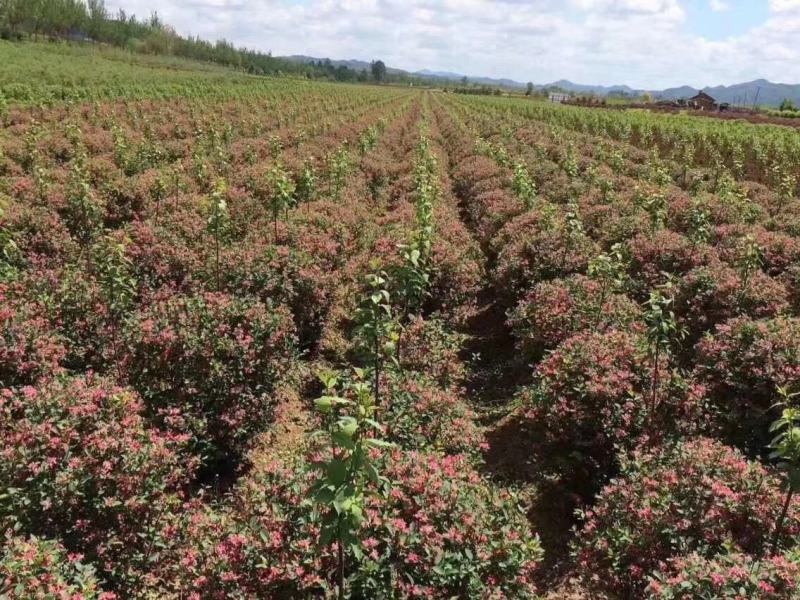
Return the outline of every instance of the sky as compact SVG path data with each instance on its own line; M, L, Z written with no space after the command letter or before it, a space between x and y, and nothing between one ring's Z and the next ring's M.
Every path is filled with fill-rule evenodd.
M383 60L388 66L411 70L451 71L476 76L505 77L542 84L561 79L587 84L627 84L634 88L657 89L687 84L692 86L725 85L762 78L781 83L800 83L800 0L106 0L106 6L113 11L123 7L128 14L147 17L154 11L181 34L193 34L209 40L224 38L238 45L279 55L299 54L337 59Z

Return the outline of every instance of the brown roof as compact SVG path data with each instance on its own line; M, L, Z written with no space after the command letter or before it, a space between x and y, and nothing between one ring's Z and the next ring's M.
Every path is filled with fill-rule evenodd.
M701 91L695 96L689 99L692 100L701 100L713 102L716 102L715 99L708 94L704 92Z

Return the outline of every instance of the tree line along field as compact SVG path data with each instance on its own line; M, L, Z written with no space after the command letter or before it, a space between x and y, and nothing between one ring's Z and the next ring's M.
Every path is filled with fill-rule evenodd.
M66 95L61 80L6 93L0 133L0 464L0 598L20 598L742 598L800 598L800 417L793 406L800 372L800 140L795 130L670 115L592 110L507 98L487 98L387 86L348 86L188 70L136 80L151 67L136 63L126 75L100 69Z

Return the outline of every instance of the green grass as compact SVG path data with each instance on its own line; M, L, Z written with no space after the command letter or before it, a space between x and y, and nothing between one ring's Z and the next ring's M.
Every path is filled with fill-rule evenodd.
M248 88L275 84L275 79L253 76L218 66L171 57L137 54L107 46L64 42L14 42L0 41L0 103L19 105L43 104L47 105L57 102L130 98L135 99L142 98L203 95L213 92L229 94Z

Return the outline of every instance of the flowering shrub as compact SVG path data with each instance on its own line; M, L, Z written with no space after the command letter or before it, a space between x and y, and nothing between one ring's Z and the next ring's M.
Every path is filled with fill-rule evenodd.
M156 301L130 320L125 335L128 354L124 360L126 372L131 383L142 395L151 413L163 420L175 411L186 420L201 452L228 452L241 450L243 443L268 420L271 407L270 395L294 355L294 325L289 311L283 306L273 307L248 297L234 297L221 293L207 293L191 296L166 296Z
M715 233L719 241L718 246L720 257L731 265L735 265L741 253L743 242L742 238L749 234L760 249L762 267L766 273L772 276L777 276L800 261L800 240L796 237L775 231L767 231L760 227L731 226L717 229Z
M196 462L184 456L188 436L171 435L147 428L141 415L142 403L133 392L112 386L107 380L89 377L55 379L37 388L5 389L0 392L0 437L2 441L0 478L8 486L0 502L0 529L14 528L27 533L63 539L69 547L86 554L111 580L124 580L132 562L146 560L149 541L158 529L160 515L180 506L180 489L193 475Z
M326 269L321 257L299 249L254 242L227 250L223 258L224 265L223 284L227 289L235 291L237 295L251 295L265 302L284 304L291 309L297 328L298 336L304 345L311 345L316 342L331 301L333 265ZM304 239L303 246L312 246L314 240Z
M446 314L457 314L458 309L473 297L480 284L483 275L480 259L480 252L461 223L452 219L447 220L444 215L437 215L438 230L435 235L432 250L431 263L434 268L431 274L431 292L426 305L429 313L438 310Z
M783 284L759 271L753 274L747 282L743 282L736 270L718 262L713 264L693 269L678 282L675 306L676 313L687 330L689 343L695 342L706 332L712 330L714 326L738 315L746 315L755 318L772 317L788 309L788 292Z
M615 330L599 333L581 332L566 340L536 367L537 383L522 392L521 398L529 410L531 420L544 424L545 436L549 442L564 446L601 465L601 469L608 468L617 446L628 448L635 444L637 436L643 433L662 434L667 431L690 426L698 409L702 390L690 385L662 366L661 370L664 375L659 384L661 401L654 415L648 393L651 383L651 369L640 348L640 341L634 333Z
M646 213L638 208L635 203L630 200L616 200L610 204L594 204L585 207L582 212L587 232L594 239L604 247L609 247L616 243L623 243L639 235L643 235L651 232L651 226Z
M71 253L75 251L75 243L71 238L68 230L55 211L49 211L45 208L31 203L13 203L3 215L3 227L15 232L15 242L18 248L19 256L40 263L61 263Z
M695 246L689 239L673 231L661 230L652 235L639 234L628 243L628 250L630 255L629 274L634 283L634 288L638 297L646 297L650 290L664 283L666 275L682 275L699 265L706 263L714 257L713 250L706 245Z
M48 315L52 330L61 341L66 351L61 363L65 368L76 371L104 371L114 359L111 322L112 308L103 296L103 289L97 275L85 260L57 271L32 275L29 287L48 303Z
M171 216L170 226L138 221L131 224L130 231L130 244L126 250L133 262L136 277L142 284L154 289L164 286L180 289L191 288L199 279L202 268L202 258L192 249L192 240L200 237L202 229L198 218L192 215L192 219L178 220L184 214L180 212ZM180 223L180 227L175 226L176 222Z
M556 227L544 223L532 229L526 214L511 221L497 236L496 242L500 244L497 264L494 275L496 287L515 301L523 291L540 281L557 278L584 271L590 259L599 254L598 246L586 235L578 233L569 233L560 221Z
M800 240L796 142L773 128L717 125L614 111L589 111L505 98L418 94L389 86L335 86L274 80L233 87L218 73L222 85L138 86L128 102L63 102L58 93L18 93L28 106L0 105L0 390L0 524L16 575L3 572L3 595L98 597L100 585L124 597L188 599L333 597L341 563L350 598L526 598L543 552L511 493L475 469L506 475L532 489L530 517L545 524L553 565L564 566L571 509L623 471L603 492L575 542L581 571L621 596L796 596L797 505L775 526L781 495L765 470L708 441L658 448L700 428L727 435L762 453L776 387L799 380ZM319 366L339 371L362 365L340 388L324 377L331 449L321 448L306 401L317 394L308 375ZM778 458L793 459L792 412L779 429ZM519 404L483 406L477 416L467 397L500 401L521 381ZM769 556L773 531L785 545ZM706 413L706 386L716 412ZM365 273L382 273L363 286Z
M450 453L476 453L480 450L481 440L480 430L474 424L474 414L462 398L464 391L456 387L445 390L423 376L407 373L393 377L390 382L391 390L391 399L382 416L386 424L386 438L406 448L413 449L435 449Z
M621 474L601 491L593 507L582 515L584 521L572 548L581 572L613 592L623 594L641 594L647 584L647 579L671 560L695 552L702 558L711 558L731 546L737 552L758 553L765 548L784 498L777 479L772 476L759 463L747 461L739 452L712 440L702 438L649 452L636 451L630 460L623 460ZM787 528L792 536L800 533L800 500L796 499L791 506Z
M450 331L445 321L437 316L427 318L413 317L403 330L400 343L399 356L400 365L403 370L409 370L424 374L433 380L442 388L447 388L463 380L466 376L466 369L459 356L464 336Z
M800 584L800 556L796 550L756 560L751 556L738 553L724 553L708 558L696 553L670 560L667 572L657 572L647 587L647 592L651 598L665 600L691 600L697 598L745 598L755 600L773 600L796 598Z
M766 437L769 423L777 414L769 409L777 399L777 387L791 384L800 378L800 319L784 318L756 321L741 316L726 322L715 329L714 333L701 340L696 347L697 356L694 377L707 387L709 396L717 410L717 421L736 443L752 444L754 449L760 450L767 441Z
M352 597L365 598L533 598L532 577L542 556L537 537L531 535L514 497L504 492L492 492L463 457L395 451L380 471L394 483L388 497L371 496L359 537L364 541L347 566L347 587ZM178 517L172 555L159 562L148 578L156 596L167 590L192 598L265 597L304 597L333 592L336 546L317 547L320 521L313 511L308 492L315 475L298 460L279 459L273 456L255 460L263 465L240 490L240 501L234 509L217 512L207 507Z
M477 230L480 240L484 242L490 241L497 232L511 219L522 211L523 207L522 202L510 192L504 189L495 188L497 181L485 181L474 188L473 192L478 192L470 204L470 215L477 226Z
M632 325L640 316L640 307L623 295L608 293L604 300L600 284L580 274L567 278L536 284L517 305L510 314L508 322L517 341L517 346L529 359L538 359L545 350L552 349L572 335L591 328L601 329L608 326L623 328Z
M114 600L115 594L101 590L93 568L81 562L81 556L70 553L59 543L51 540L37 538L9 537L5 541L0 558L0 597L10 600L23 600L37 598L63 598L73 600Z
M53 331L40 304L20 300L15 292L6 285L0 284L0 382L8 386L34 383L40 376L58 372L66 353L62 340Z

